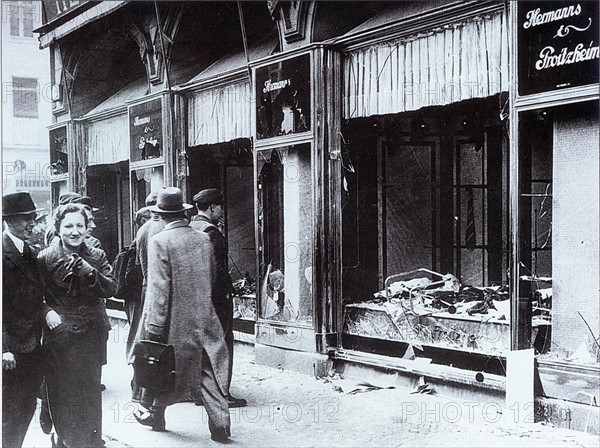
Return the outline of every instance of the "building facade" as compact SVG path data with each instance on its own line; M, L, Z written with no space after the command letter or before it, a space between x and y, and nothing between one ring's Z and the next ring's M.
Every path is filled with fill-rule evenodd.
M200 189L217 186L226 194L224 228L228 243L230 270L235 281L236 329L254 340L256 361L320 374L331 368L349 374L364 366L401 372L408 382L418 378L510 403L515 381L528 402L547 415L556 407L552 399L567 400L574 409L598 395L599 343L598 276L598 44L597 3L572 3L443 1L419 2L59 2L63 10L46 3L46 22L39 30L42 47L50 47L54 121L49 134L64 146L49 149L52 161L64 157L64 169L53 180L53 199L66 189L86 192L105 210L107 248L114 253L132 238L132 215L150 192L167 185L180 186L189 199ZM526 381L522 375L524 366L532 373Z
M29 191L38 207L51 211L50 194L50 175L47 127L52 121L49 63L49 50L40 51L37 36L32 30L42 25L42 7L40 2L22 1L2 1L2 87L2 153L3 191Z

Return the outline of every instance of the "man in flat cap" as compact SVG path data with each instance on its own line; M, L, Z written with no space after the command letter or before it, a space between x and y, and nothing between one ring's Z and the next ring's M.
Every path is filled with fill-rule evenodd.
M233 364L234 337L233 332L233 302L230 294L233 290L232 282L228 271L227 254L227 244L225 239L218 228L219 220L222 216L224 200L222 191L213 188L200 191L192 198L199 212L190 223L190 227L209 236L218 268L213 302L223 327L229 352L229 387L231 383L231 379ZM243 407L247 405L247 400L240 398L235 398L230 394L228 398L229 407Z
M34 230L37 209L28 192L7 193L3 197L3 219L6 227L3 233L2 267L3 275L2 306L3 336L2 414L3 420L2 447L21 447L36 406L36 399L42 380L42 357L40 343L43 318L51 328L57 325L58 314L43 304L43 287L36 257L35 249L28 244Z
M230 436L230 417L227 399L228 393L228 351L223 330L212 302L212 293L216 271L216 264L208 235L191 229L186 218L186 211L194 207L183 202L183 194L179 188L169 187L158 192L156 205L151 208L165 223L164 229L150 239L148 247L148 266L146 295L141 326L145 334L139 338L168 343L174 347L176 371L174 394L156 394L148 413L133 413L137 420L157 431L165 430L164 410L166 406L177 401L178 397L191 395L201 400L208 415L208 424L212 440L227 443Z

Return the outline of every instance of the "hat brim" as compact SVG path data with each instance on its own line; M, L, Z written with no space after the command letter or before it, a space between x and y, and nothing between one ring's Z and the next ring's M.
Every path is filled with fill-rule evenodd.
M183 212L191 209L195 206L185 203L183 203L181 209L175 210L170 210L160 209L158 205L150 206L147 208L152 212L153 212L161 214L170 214Z
M28 211L26 211L10 213L3 213L2 215L3 217L12 216L23 215L27 215L40 212L46 210L43 208L38 208Z

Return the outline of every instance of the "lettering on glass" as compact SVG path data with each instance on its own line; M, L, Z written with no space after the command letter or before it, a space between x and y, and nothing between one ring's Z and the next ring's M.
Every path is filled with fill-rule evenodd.
M286 60L263 67L258 68L256 72L257 85L256 89L257 103L257 113L256 134L258 139L268 138L309 131L310 127L311 102L310 93L310 59L308 54L291 59Z
M129 111L130 131L131 140L130 145L130 157L132 161L138 161L156 158L160 157L162 153L162 106L160 98L151 101L137 105L131 106Z
M598 61L600 57L600 51L598 35L598 2L560 2L526 1L517 3L519 20L518 39L519 55L518 59L519 77L519 94L524 95L570 87L581 86L598 82Z

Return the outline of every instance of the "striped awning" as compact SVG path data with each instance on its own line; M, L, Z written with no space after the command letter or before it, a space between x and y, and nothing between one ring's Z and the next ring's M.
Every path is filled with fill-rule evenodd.
M469 99L487 97L509 89L509 73L508 22L505 12L498 11L434 29L428 32L346 52L344 62L344 115L346 119L416 110L423 107L444 105Z

